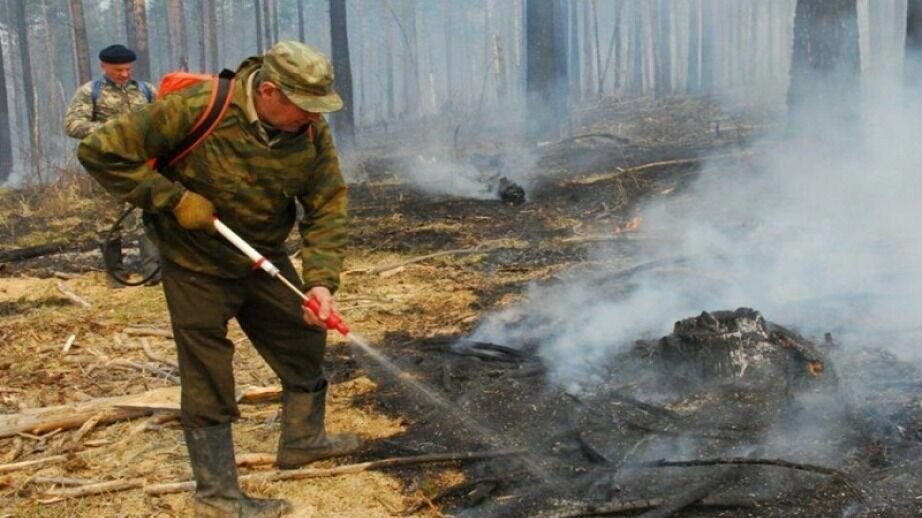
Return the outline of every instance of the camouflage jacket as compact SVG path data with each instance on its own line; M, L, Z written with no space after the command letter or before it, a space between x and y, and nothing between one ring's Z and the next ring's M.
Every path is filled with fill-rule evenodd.
M194 85L103 126L80 143L77 157L90 174L113 194L145 210L146 229L166 258L190 270L226 278L242 278L251 272L251 262L220 236L182 229L171 212L187 188L214 202L218 217L269 259L283 257L284 242L296 219L295 199L303 206L305 213L299 227L302 244L303 280L307 286L325 286L334 291L338 286L346 235L346 189L330 129L324 119L314 123L313 141L307 131L283 134L269 144L259 138L254 124L247 123L247 79L261 65L261 58L249 58L238 68L233 99L218 127L194 150L162 176L144 163L152 158L165 155L183 139L208 104L213 82L209 81Z
M65 129L68 136L81 140L108 121L130 111L138 110L149 104L147 97L138 85L137 81L132 80L124 86L119 86L110 80L103 78L96 103L96 120L93 119L93 110L92 93L94 81L87 82L77 90L68 108L65 118ZM150 91L152 98L156 98L156 89L149 83L144 83Z

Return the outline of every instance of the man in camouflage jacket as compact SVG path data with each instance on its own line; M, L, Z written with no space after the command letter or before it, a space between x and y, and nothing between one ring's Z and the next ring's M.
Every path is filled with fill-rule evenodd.
M147 106L156 97L156 89L149 83L132 79L133 65L137 55L131 50L121 45L112 45L99 52L102 76L81 86L74 95L65 117L65 129L69 137L82 139L112 119ZM150 278L151 285L158 281L159 256L156 246L143 234L139 241L143 275ZM125 278L126 274L123 265L122 238L119 233L104 243L102 251L105 263L114 267L115 274ZM125 208L121 201L113 199L105 208L105 213L97 230L104 235ZM107 275L108 286L115 288L122 287L112 275Z
M235 399L232 363L234 345L226 337L227 321L235 317L253 345L283 381L283 408L277 465L294 469L314 460L351 453L361 446L356 434L329 435L324 432L326 381L321 370L326 336L321 323L333 310L332 295L338 286L346 235L346 189L330 129L319 113L337 111L343 104L332 88L334 70L325 56L305 44L287 41L276 44L263 56L246 59L236 71L230 107L212 134L162 176L144 164L149 159L167 155L185 137L208 103L214 83L207 81L166 96L162 100L98 129L80 144L77 155L86 169L109 191L146 211L146 226L163 256L163 283L177 347L182 382L181 417L197 486L195 506L202 514L226 516L276 516L288 509L282 500L256 500L241 493L237 484L230 425L239 415ZM289 280L300 282L283 246L296 218L296 200L305 210L300 225L303 284L307 294L321 302L320 320L279 282L252 268L250 261L214 232L212 213L278 266Z

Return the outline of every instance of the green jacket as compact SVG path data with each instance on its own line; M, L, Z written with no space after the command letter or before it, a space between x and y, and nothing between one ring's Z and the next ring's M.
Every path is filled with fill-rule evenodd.
M122 87L109 80L104 78L100 88L96 104L96 120L93 119L93 110L92 93L94 81L87 82L78 89L72 99L65 116L65 129L68 136L78 139L83 139L93 131L101 127L104 123L130 111L141 109L150 103L139 85L138 81L132 80ZM153 98L157 95L155 87L149 83L145 83Z
M251 262L220 236L182 229L171 212L187 188L214 202L218 217L269 259L283 257L285 240L296 219L295 199L303 206L305 213L299 227L302 244L303 280L307 286L326 286L334 292L338 285L347 233L346 190L330 128L324 120L313 123L315 135L312 142L307 132L284 133L269 144L259 137L256 124L247 123L247 78L261 66L262 57L244 60L237 72L233 101L218 126L208 138L167 173L174 181L148 167L147 160L167 154L185 137L208 103L213 83L208 81L167 96L162 100L109 123L85 138L78 147L78 158L87 171L111 193L145 210L146 229L166 258L190 270L226 278L241 278L251 273Z

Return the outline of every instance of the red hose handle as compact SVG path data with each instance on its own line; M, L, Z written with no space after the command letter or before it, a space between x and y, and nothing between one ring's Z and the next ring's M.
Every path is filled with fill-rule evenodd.
M350 330L345 323L335 312L331 311L329 317L323 321L324 325L329 329L335 330L344 336L349 334ZM320 305L316 298L310 297L302 305L307 308L315 315L319 317Z

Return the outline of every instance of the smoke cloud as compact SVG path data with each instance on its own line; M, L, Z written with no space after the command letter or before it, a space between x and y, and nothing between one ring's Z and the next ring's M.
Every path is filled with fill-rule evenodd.
M754 307L770 320L811 335L831 331L842 344L881 346L903 357L918 358L911 341L922 333L922 231L919 198L922 193L922 148L916 142L920 126L919 107L910 109L894 95L884 95L864 101L864 118L860 127L840 127L814 117L802 138L768 139L754 144L748 159L705 164L694 186L661 202L649 203L642 211L643 231L660 239L633 259L638 263L663 258L681 259L671 271L653 269L644 275L631 277L623 295L600 289L604 276L579 278L563 286L533 287L527 293L530 304L509 309L490 318L477 329L473 339L513 344L528 340L537 342L555 380L569 386L591 382L594 369L638 339L668 334L674 321L708 310ZM595 249L595 259L611 258L619 253L616 245Z

